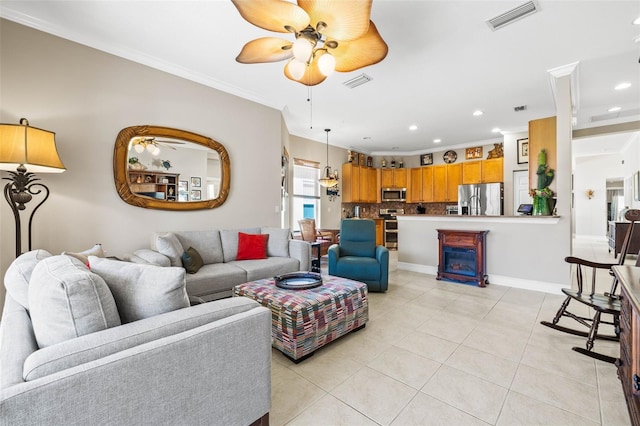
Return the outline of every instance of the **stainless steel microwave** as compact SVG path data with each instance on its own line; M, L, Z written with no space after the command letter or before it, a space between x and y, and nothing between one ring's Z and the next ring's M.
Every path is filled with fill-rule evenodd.
M381 200L384 202L402 202L406 201L406 188L381 188Z

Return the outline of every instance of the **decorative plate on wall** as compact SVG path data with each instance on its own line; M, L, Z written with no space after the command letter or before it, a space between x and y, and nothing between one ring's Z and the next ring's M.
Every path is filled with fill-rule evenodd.
M456 152L452 150L449 150L444 153L443 158L444 162L450 164L448 163L453 163L455 162L457 158L457 154Z

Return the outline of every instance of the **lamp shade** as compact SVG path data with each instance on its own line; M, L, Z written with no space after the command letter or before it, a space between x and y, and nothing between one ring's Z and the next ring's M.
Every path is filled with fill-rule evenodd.
M0 124L0 170L16 170L20 165L24 165L30 173L60 173L66 170L57 152L55 140L55 133L29 126L27 119L21 119L19 124Z

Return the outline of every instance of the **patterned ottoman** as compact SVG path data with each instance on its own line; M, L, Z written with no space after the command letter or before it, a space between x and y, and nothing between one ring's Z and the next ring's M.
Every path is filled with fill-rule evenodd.
M363 283L339 277L323 275L323 286L305 290L289 290L276 287L273 279L265 279L234 286L233 296L247 296L272 310L272 330L273 346L297 363L312 355L315 350L350 332L364 327L368 319L367 285Z

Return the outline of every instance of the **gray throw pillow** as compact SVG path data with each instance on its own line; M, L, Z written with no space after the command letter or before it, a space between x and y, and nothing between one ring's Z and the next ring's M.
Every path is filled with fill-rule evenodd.
M89 260L93 272L101 276L106 282L112 293L123 323L127 323L190 306L185 283L185 269L181 267L164 267L126 262L90 256Z
M182 255L182 261L184 269L190 274L195 274L204 264L202 257L196 249L190 246Z
M170 232L166 232L164 233L153 233L151 240L151 247L155 250L169 258L171 262L171 266L175 266L182 267L181 255L185 251L176 235Z
M7 270L4 279L5 287L8 294L27 310L29 309L28 298L28 287L30 278L35 267L41 260L52 256L48 251L39 249L27 252L21 255L13 261Z
M120 318L112 295L103 279L90 271L81 261L71 256L60 255L45 258L35 266L29 282L29 300L30 312L34 333L39 347L43 348L67 340L120 325Z
M267 253L268 257L289 257L289 250L290 228L263 227L261 230L262 234L269 234L267 249Z

